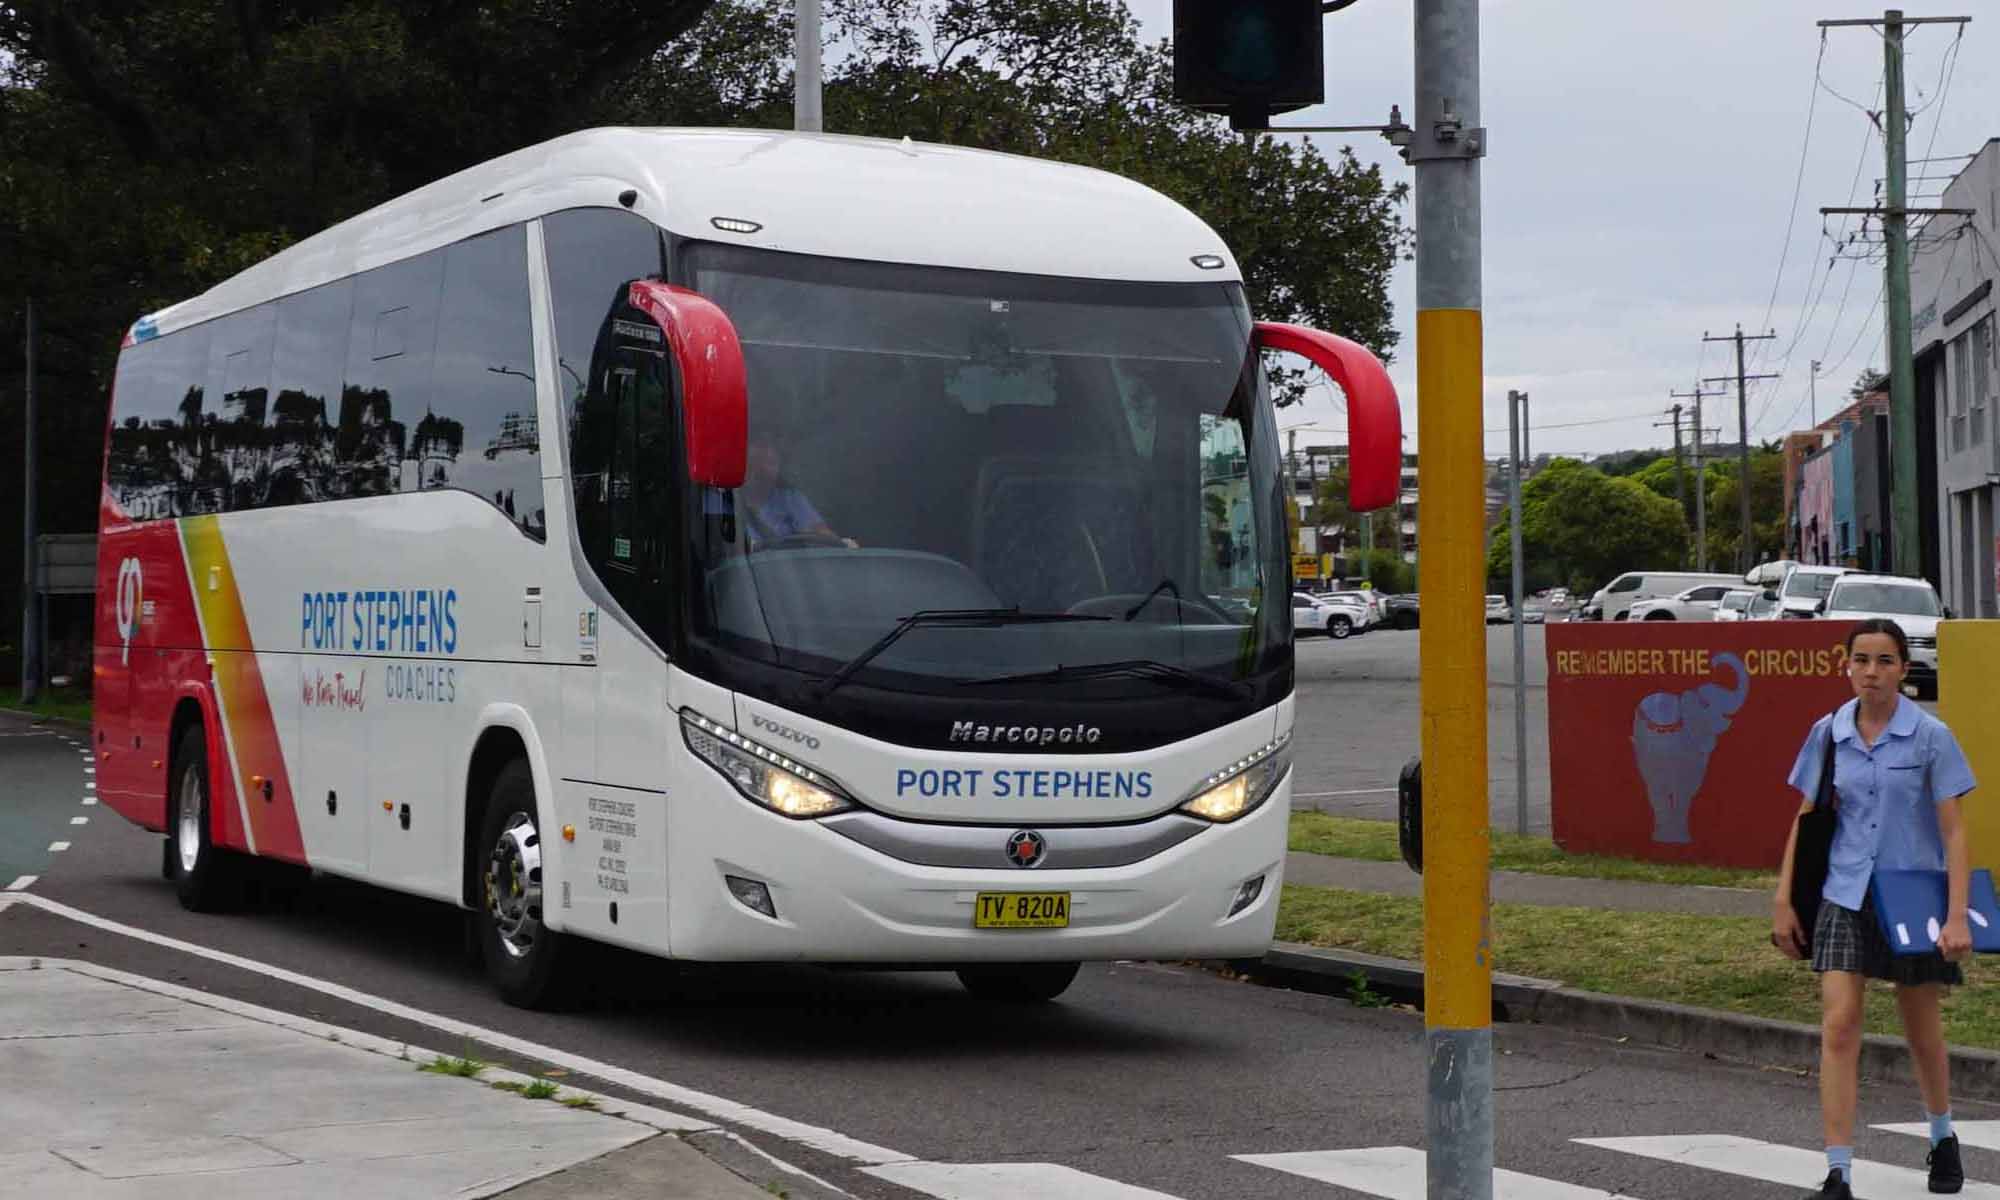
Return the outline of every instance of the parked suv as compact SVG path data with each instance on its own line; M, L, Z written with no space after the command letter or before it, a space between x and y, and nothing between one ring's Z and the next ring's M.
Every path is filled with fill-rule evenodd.
M1823 603L1823 616L1838 619L1888 618L1900 625L1910 645L1910 671L1907 678L1923 698L1936 699L1938 682L1937 625L1944 612L1934 588L1927 580L1894 576L1847 573L1835 579Z
M1345 601L1296 591L1292 596L1293 617L1295 636L1311 633L1322 633L1337 639L1343 639L1366 628L1368 622L1365 609Z

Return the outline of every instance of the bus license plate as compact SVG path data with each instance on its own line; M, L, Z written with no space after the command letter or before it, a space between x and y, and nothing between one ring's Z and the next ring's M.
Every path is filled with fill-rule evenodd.
M976 894L975 928L1065 928L1069 925L1070 894L1066 892L1036 893L983 893Z

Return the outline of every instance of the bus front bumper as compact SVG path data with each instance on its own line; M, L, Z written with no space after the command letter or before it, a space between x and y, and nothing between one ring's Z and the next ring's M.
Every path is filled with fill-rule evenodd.
M797 961L915 965L1002 962L1258 957L1271 943L1284 865L1292 784L1289 772L1260 807L1234 823L1212 826L1148 858L1122 866L1067 870L935 867L902 861L811 821L791 821L751 806L717 776L683 790L669 824L669 912L671 955L694 961ZM1060 928L976 928L975 915L980 894L1059 894L1066 898L1067 926ZM776 915L759 913L732 891L732 881L761 883ZM995 856L1013 834L1026 826L992 825Z

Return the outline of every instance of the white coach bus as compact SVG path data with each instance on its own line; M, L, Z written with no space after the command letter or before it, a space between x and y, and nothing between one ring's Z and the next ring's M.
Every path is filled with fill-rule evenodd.
M1393 501L1401 456L1396 399L1379 362L1324 332L1252 322L1234 260L1211 228L1152 190L1095 170L948 147L776 132L617 129L581 132L474 167L357 216L133 327L119 361L105 457L95 662L97 775L106 804L165 838L165 870L190 908L223 904L246 855L264 856L458 905L476 914L488 972L510 1002L537 1005L569 981L563 948L581 937L687 960L887 963L954 968L973 992L1014 1000L1056 996L1085 959L1256 956L1269 944L1285 850L1294 705L1286 502L1261 347L1295 350L1327 369L1347 393L1355 506Z

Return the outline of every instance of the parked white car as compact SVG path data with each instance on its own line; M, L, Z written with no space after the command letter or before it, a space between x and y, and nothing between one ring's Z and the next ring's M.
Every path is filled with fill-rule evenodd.
M1361 608L1366 616L1365 627L1372 627L1384 621L1385 614L1380 594L1372 590L1350 590L1319 594L1312 594L1316 600L1347 604Z
M1506 596L1490 594L1485 596L1485 620L1487 624L1496 624L1511 623L1513 619L1512 608Z
M1627 611L1626 620L1654 620L1711 621L1716 619L1718 608L1723 598L1738 589L1726 584L1708 583L1685 589L1669 597L1636 602Z
M1906 681L1916 687L1921 697L1936 698L1938 678L1937 627L1944 611L1936 593L1928 580L1895 576L1849 573L1837 577L1823 603L1823 616L1832 619L1890 618L1901 627L1910 645L1910 671Z
M1292 596L1293 617L1295 636L1311 633L1321 633L1337 639L1343 639L1368 627L1366 609L1351 603L1296 591Z
M1736 588L1725 593L1716 608L1713 619L1718 622L1748 620L1751 606L1761 593L1757 589L1747 588Z
M1788 619L1804 619L1818 616L1836 580L1850 572L1848 568L1834 566L1800 565L1789 569L1779 589L1780 617Z
M1741 586L1741 578L1735 575L1688 572L1640 572L1622 573L1596 593L1586 607L1595 613L1587 619L1612 620L1625 620L1632 605L1645 600L1673 596L1687 589L1704 585L1718 584L1728 588Z

